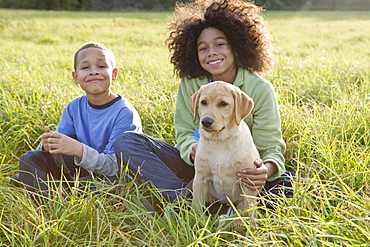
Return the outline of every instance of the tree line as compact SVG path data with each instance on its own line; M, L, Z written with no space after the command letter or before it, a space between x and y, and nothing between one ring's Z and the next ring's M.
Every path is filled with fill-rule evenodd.
M179 0L0 0L0 8L31 9L62 10L73 10L77 11L81 10L90 11L112 11L135 10L172 10L175 4ZM267 10L370 10L370 0L255 0L256 5L264 6ZM182 2L187 2L186 0L182 0Z

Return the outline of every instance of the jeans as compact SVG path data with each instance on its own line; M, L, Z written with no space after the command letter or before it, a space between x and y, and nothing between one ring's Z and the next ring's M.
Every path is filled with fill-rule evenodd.
M74 182L73 181L72 177L77 174L80 176L87 176L89 175L87 171L75 165L72 156L62 155L57 156L64 165L63 169L61 163L56 163L56 155L53 155L45 151L37 150L33 151L29 151L21 156L19 160L19 179L22 185L27 191L31 192L31 196L34 202L38 205L44 202L41 198L53 198L53 191L61 184L66 192L70 185L68 181ZM37 196L42 194L42 197Z
M118 136L114 144L114 148L118 159L122 160L123 164L127 165L132 172L144 181L149 181L157 188L161 191L163 195L172 201L176 199L182 188L185 188L188 183L193 179L195 172L194 167L189 165L182 160L179 150L168 144L145 135L134 132L126 132ZM280 177L273 181L266 181L264 188L261 192L262 195L274 194L279 195L283 194L287 197L292 197L293 193L291 180L295 178L295 173L287 171ZM267 207L273 207L269 205Z
M58 154L53 155L48 152L39 150L29 151L21 156L19 160L19 180L24 188L31 193L33 199L36 204L44 203L38 195L40 195L45 198L53 198L53 195L56 188L62 185L64 189L63 192L67 195L71 186L72 188L75 184L77 178L79 182L79 186L89 185L88 186L92 192L93 191L100 187L107 185L108 186L114 183L117 178L116 176L109 177L101 175L95 175L93 176L83 168L75 165L73 156Z
M162 192L164 197L172 201L178 197L182 188L185 188L189 181L193 179L195 171L193 166L188 165L180 156L180 153L178 149L164 142L157 140L146 135L128 131L117 137L114 143L114 148L119 161L121 158L123 164L127 165L131 172L140 178L144 181L148 181Z
M67 180L73 180L72 176L74 176L77 174L82 177L89 175L87 171L84 169L75 165L74 161L72 156L61 155L62 161L65 165L64 170L61 166L61 164L57 164L54 157L49 152L38 150L33 151L29 151L21 156L19 162L19 179L26 185L30 186L29 190L33 191L34 188L38 189L42 191L49 189L45 183L39 181L47 181L51 179L61 180L63 176Z

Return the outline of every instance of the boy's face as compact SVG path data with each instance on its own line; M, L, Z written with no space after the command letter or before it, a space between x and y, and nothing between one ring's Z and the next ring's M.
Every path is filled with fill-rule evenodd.
M204 70L210 73L213 81L219 80L228 82L233 84L236 74L236 67L234 59L234 55L228 43L226 35L221 31L215 28L210 27L203 30L200 34L197 40L197 45L198 57L200 64Z
M111 82L117 78L118 70L117 68L113 68L109 58L110 54L102 49L91 47L80 51L77 58L76 63L76 71L72 72L73 77L76 83L78 83L85 92L88 97L94 97L105 96L110 93Z

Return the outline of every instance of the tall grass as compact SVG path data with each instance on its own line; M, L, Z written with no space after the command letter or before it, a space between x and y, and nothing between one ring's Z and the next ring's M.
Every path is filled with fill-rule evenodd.
M134 104L142 118L146 134L174 144L173 112L175 103L178 79L173 74L164 40L168 34L164 24L169 12L106 13L102 12L64 12L21 10L0 10L0 94L0 187L0 244L7 246L368 246L370 239L369 131L370 125L369 103L370 99L369 76L370 72L370 12L266 12L270 30L274 37L276 58L274 70L264 76L274 84L279 98L284 138L287 143L287 168L310 178L308 184L316 186L308 193L301 178L296 181L293 198L273 198L277 209L272 211L261 207L256 224L250 224L250 219L244 218L245 230L232 229L230 218L215 219L195 212L184 202L174 205L165 202L153 188L129 182L122 184L118 191L105 188L98 194L76 188L66 200L60 195L42 207L36 207L24 191L9 185L8 178L17 172L18 156L36 146L45 125L55 127L64 107L71 99L83 93L74 83L71 76L74 51L85 42L96 41L106 44L115 53L120 73L113 89ZM140 202L141 194L150 194L163 209L162 215L150 214ZM267 202L270 198L263 198L261 202Z

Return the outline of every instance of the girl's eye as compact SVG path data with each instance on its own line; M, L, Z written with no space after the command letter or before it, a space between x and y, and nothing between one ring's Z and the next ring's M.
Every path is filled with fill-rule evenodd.
M199 51L203 51L207 49L207 47L201 47L200 46Z

